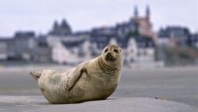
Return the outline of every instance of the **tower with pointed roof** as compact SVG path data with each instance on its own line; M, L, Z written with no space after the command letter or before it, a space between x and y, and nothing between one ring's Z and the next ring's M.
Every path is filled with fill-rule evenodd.
M138 9L136 5L134 8L134 17L137 18L138 18Z
M149 5L147 5L145 9L145 16L142 16L144 17L138 15L139 11L138 13L138 9L136 5L134 8L134 17L132 17L131 21L134 21L136 24L136 26L138 33L139 34L147 37L156 38L154 37L155 35L152 29L152 24L150 18L151 14Z
M62 36L71 35L72 33L71 27L70 26L64 18L61 23L61 25L60 23L59 25L57 21L54 22L53 28L49 33L49 35Z
M55 21L53 27L53 29L57 29L58 27L58 23L59 22Z
M148 20L149 22L150 18L150 8L148 4L146 7L146 17Z

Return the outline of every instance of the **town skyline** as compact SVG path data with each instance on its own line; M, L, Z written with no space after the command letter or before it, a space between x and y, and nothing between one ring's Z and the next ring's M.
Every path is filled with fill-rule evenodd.
M189 28L193 32L198 32L197 24L197 20L196 0L190 1L186 4L184 0L179 1L181 4L176 4L178 0L172 2L168 0L168 1L163 4L154 0L152 0L148 3L146 3L143 0L137 1L136 0L132 2L127 0L121 1L115 1L115 3L110 0L105 2L99 1L87 1L83 5L78 3L78 0L72 1L74 2L68 0L64 1L60 0L59 2L48 1L49 6L45 6L43 1L41 2L36 0L34 1L28 1L20 0L17 2L7 1L3 2L1 1L2 10L0 15L1 19L0 26L0 36L13 36L16 31L33 31L39 34L45 34L49 31L55 20L59 21L65 18L71 26L74 32L79 31L83 31L90 30L95 27L110 26L114 25L117 23L125 21L133 17L134 7L137 6L140 17L145 15L145 10L146 6L149 6L151 11L151 22L153 23L153 27L154 31L158 31L160 27L175 26L183 26ZM52 6L61 6L56 9L54 8L48 8ZM112 2L111 6L106 4L110 3L108 2ZM10 5L9 9L4 7Z

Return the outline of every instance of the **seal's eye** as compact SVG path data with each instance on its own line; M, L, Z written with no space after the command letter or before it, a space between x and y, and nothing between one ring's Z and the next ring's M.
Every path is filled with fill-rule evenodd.
M113 50L115 51L113 52L118 53L118 50L116 49Z
M106 48L104 52L107 52L109 50L107 49Z

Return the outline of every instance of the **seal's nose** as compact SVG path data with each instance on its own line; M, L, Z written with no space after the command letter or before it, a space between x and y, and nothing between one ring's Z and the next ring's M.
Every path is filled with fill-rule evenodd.
M112 56L110 52L108 52L107 55L107 57L111 57Z
M106 60L109 61L114 61L115 59L109 51L105 57Z

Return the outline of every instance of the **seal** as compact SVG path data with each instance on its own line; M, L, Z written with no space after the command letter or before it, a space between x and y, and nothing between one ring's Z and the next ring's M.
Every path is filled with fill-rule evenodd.
M123 63L122 58L122 53L121 48L117 45L108 45L103 50L101 55L93 59L84 62L70 69L60 71L56 70L52 70L32 71L30 72L31 76L38 81L38 84L42 93L44 96L50 103L55 104L59 104L78 103L86 101L99 100L103 100L110 96L115 90L119 82L121 73L122 63Z

